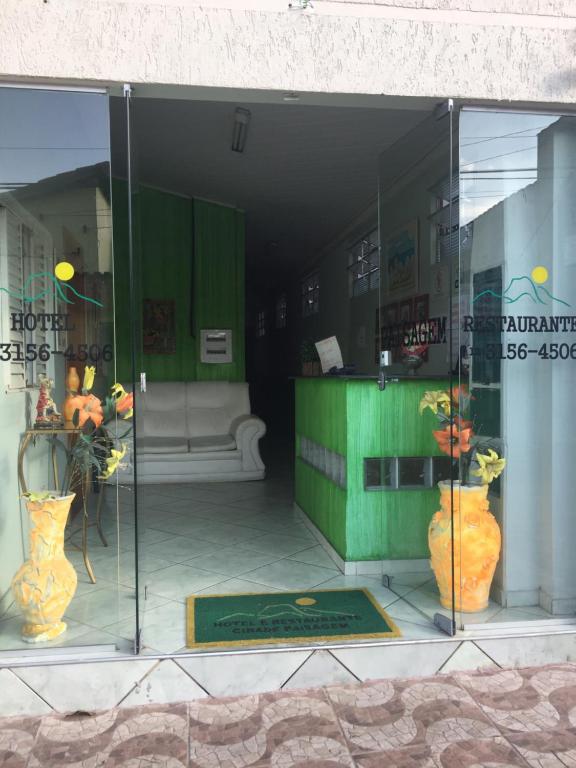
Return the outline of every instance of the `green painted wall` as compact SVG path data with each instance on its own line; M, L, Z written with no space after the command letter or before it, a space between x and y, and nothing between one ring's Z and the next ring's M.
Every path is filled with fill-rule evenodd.
M309 516L345 560L399 559L428 558L427 531L431 517L438 507L438 491L434 489L418 491L365 491L363 459L372 457L441 455L432 434L436 424L433 415L427 411L421 417L417 410L423 392L449 385L437 380L416 379L389 385L382 393L371 380L297 379L296 384L296 432L347 457L347 489L343 491L321 474L300 460L296 460L296 502Z
M296 458L295 487L295 501L306 513L343 559L346 559L347 548L346 537L347 498L345 490L337 486L311 466Z
M245 285L244 214L237 210L207 202L195 200L193 204L194 216L194 320L196 337L199 343L200 329L233 329L233 362L229 364L204 364L200 362L199 346L196 367L196 379L201 380L220 380L245 381Z
M134 197L135 278L138 294L136 324L141 331L142 300L147 299L175 299L176 353L172 355L144 355L141 349L137 349L138 367L146 372L149 381L223 380L241 381L245 379L244 286L244 216L242 212L225 206L189 199L142 186ZM130 333L127 208L126 182L113 180L113 209L118 380L126 381L130 375ZM200 330L204 328L231 328L233 333L233 360L231 364L212 365L200 363Z
M342 455L347 455L347 417L346 413L347 403L347 394L344 380L310 378L310 379L296 379L296 434L306 437Z

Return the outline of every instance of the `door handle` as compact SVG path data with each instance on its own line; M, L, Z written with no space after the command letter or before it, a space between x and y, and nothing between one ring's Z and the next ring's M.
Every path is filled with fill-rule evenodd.
M145 393L146 391L146 373L141 371L140 376L140 389L141 393Z

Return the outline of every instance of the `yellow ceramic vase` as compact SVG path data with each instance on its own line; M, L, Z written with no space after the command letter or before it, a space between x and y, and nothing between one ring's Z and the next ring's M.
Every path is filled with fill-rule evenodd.
M454 570L456 586L455 591L455 607L458 612L478 612L487 609L490 589L501 548L501 536L498 524L489 510L488 485L460 486L455 482L453 495L454 513ZM439 482L441 509L434 515L430 524L428 537L431 556L431 564L439 588L442 607L452 609L452 549L451 494L449 482Z
M66 496L26 502L30 518L30 557L20 568L12 580L12 588L15 599L26 619L22 632L23 639L28 642L40 642L54 639L66 630L66 624L62 618L75 593L77 584L77 573L64 554L64 532L71 504L74 494Z

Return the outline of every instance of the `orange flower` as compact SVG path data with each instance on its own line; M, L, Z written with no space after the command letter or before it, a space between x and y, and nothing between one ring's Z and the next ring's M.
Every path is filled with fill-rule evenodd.
M86 395L77 395L71 398L69 402L73 407L75 413L78 409L78 425L81 429L89 418L94 423L95 427L99 427L102 423L103 419L103 412L100 399L91 394Z
M473 431L469 428L459 430L456 426L452 425L442 430L433 431L433 434L441 451L456 458L460 457L462 453L467 453L470 449L470 439Z
M458 405L461 397L465 398L469 397L468 389L466 385L460 386L455 386L451 388L451 395L453 403Z
M454 416L454 422L460 430L471 429L473 425L473 421L465 419L459 416Z
M117 413L123 413L132 409L133 409L133 392L123 394L116 402L116 409Z
M470 393L467 385L464 384L460 386L456 386L452 387L451 392L452 402L457 406L461 406L461 400L463 400L465 404L467 400L476 400Z

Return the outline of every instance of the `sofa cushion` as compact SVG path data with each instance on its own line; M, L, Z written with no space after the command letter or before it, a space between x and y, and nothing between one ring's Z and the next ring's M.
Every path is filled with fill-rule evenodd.
M237 446L234 438L230 434L224 435L209 435L201 437L193 437L188 440L190 453L200 453L235 450Z
M146 392L139 395L137 406L137 426L141 437L149 437L178 438L187 436L186 423L186 382L150 382Z
M230 432L230 424L235 417L250 413L250 406L248 388L247 383L209 381L211 382L186 382L187 431L190 438L202 438L206 436L221 436Z
M190 438L197 439L202 439L207 436L212 437L221 436L229 433L232 420L223 408L188 408L186 416L187 433Z
M186 454L188 451L188 442L186 438L170 437L150 437L137 438L136 443L137 453L142 454Z

